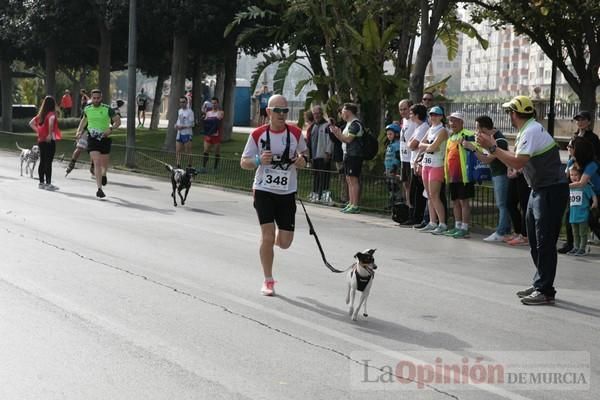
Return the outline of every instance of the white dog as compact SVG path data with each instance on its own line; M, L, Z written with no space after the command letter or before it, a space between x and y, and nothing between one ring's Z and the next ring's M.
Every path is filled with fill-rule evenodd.
M23 177L23 167L25 163L25 173L30 175L31 178L33 178L34 169L39 159L40 153L38 144L33 145L31 149L27 149L21 148L16 142L16 147L21 150L20 159L20 172Z
M375 264L373 255L376 249L367 249L362 252L356 253L354 257L356 261L352 268L349 271L347 275L348 289L346 300L346 304L350 304L349 313L353 321L357 320L360 308L364 303L364 311L363 316L367 318L367 301L374 277L374 271L378 266ZM354 310L354 304L356 291L360 291L361 295L358 305Z

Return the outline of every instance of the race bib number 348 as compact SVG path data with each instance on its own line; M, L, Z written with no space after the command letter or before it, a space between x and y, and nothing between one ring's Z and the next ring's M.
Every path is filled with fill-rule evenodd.
M266 167L264 170L262 185L265 188L273 189L277 190L284 191L288 190L288 186L289 184L291 171L286 170L274 169Z

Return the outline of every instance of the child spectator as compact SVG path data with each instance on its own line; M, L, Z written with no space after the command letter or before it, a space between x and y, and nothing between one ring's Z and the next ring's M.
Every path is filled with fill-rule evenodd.
M592 202L591 208L597 208L597 197L593 191L590 183L582 187L570 187L570 194L569 222L572 226L574 239L573 248L567 253L568 255L585 256L586 252L588 233L588 223L590 208L590 199ZM574 183L581 181L582 171L576 163L569 170L570 181Z
M389 199L388 208L391 209L395 203L401 200L398 181L401 163L400 158L400 126L394 123L386 126L386 134L387 138L386 143L386 149L384 161L385 173L389 194Z

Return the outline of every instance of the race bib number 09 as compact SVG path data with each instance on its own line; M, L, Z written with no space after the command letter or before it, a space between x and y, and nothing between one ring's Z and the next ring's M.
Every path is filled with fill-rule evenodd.
M269 168L265 168L263 177L262 186L265 188L283 191L287 191L290 179L291 171L276 169Z
M583 192L581 191L571 191L570 196L570 205L573 206L581 206L583 203Z

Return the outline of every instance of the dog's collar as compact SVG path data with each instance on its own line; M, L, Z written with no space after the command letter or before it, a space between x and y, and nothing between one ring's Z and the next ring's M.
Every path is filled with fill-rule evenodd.
M363 266L364 269L368 272L370 276L373 276L374 274L374 268L372 268L369 266Z
M368 265L362 265L361 268L362 268L367 271L367 272L369 276L370 277L374 275L374 268L372 268ZM356 265L355 266L353 269L355 272L358 269Z

